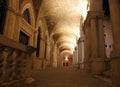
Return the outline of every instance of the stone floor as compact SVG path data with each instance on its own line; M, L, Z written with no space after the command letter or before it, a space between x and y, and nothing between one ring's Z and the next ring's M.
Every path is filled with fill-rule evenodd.
M35 82L35 86L33 87L116 87L111 85L113 84L107 83L101 80L96 78L90 74L84 72L76 68L62 68L60 69L49 69L38 71L34 71L32 74L32 75L35 79L36 80Z

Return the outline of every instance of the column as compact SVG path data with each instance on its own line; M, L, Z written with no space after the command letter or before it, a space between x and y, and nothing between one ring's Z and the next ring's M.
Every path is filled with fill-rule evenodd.
M81 48L82 52L82 56L81 54L82 57L81 64L82 62L81 67L83 70L84 68L84 59L85 55L84 50L84 33L83 36L81 38L81 46L82 50ZM81 35L82 35L82 34L81 33Z
M98 43L99 42L98 44L100 45L97 47L99 47L98 54L99 57L102 58L106 58L105 49L105 43L104 34L103 21L103 16L101 19L101 16L98 20L98 33L99 37L98 35L99 39ZM102 14L101 15L102 17Z
M91 48L94 48L94 51L93 49L91 57L94 58L92 57L96 58L98 55L98 36L96 32L97 32L96 27L96 19L91 19L90 23L91 27L90 30L91 30L90 34L91 33L90 37L91 35L91 42L92 40Z
M83 54L84 56L83 51L84 51L83 48L83 42L82 37L81 37L78 42L78 69L83 69L84 65L83 67Z
M84 42L84 47L85 51L84 49L85 56L84 61L84 69L86 72L90 72L90 62L91 64L90 55L91 50L90 47L90 29L88 24L85 28L84 32L85 31L84 37L85 35Z
M112 78L114 85L115 83L117 87L119 87L120 85L120 1L118 0L109 0L110 12L112 26L113 40L113 51L111 57L111 67L112 71L111 69L112 73Z
M18 13L18 8L17 3L18 5L18 0L13 1L15 0L8 0L8 4L7 2L8 6L7 7L8 9L6 15L5 26L4 31L4 35L12 39L13 39L17 40L13 37L15 37L14 34L14 29L15 31L19 30L14 28L19 28L19 27L15 25L18 25L19 20L18 22L19 19L17 19L18 15L17 17ZM18 33L18 32L17 31L17 33ZM15 34L16 34L16 33L15 32ZM17 36L16 35L16 37L17 37Z
M76 52L76 64L78 67L78 45L77 43Z
M105 48L104 39L103 24L103 12L101 11L97 12L99 11L92 12L92 11L89 13L90 17L90 33L91 47L90 45L91 49L91 66L90 64L91 68L91 73L96 74L102 74L102 73L105 69L105 60L104 62L105 58Z
M53 67L56 68L57 68L57 56L58 54L56 42L54 45L53 56Z
M78 42L78 69L81 69L80 65L82 57L81 54L82 54L81 49L81 39L79 39Z
M90 69L91 73L96 74L102 74L102 73L105 69L105 60L104 62L105 58L105 48L104 39L103 24L103 20L104 14L102 10L102 0L96 0L98 1L94 0L91 0L90 3L90 11L88 13L88 21L89 19L88 23L90 24L90 36L89 34L90 38L90 44L89 42L90 46L90 51L91 49L90 53L91 52L89 56L91 61L90 65Z
M75 56L76 58L75 54L75 50L73 53L73 66L75 66L75 60L76 62Z

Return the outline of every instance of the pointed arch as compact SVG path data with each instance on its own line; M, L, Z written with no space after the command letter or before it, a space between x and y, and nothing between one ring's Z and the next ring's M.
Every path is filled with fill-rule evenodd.
M30 14L29 9L26 9L23 14L24 19L30 24L31 24L30 18Z
M24 15L24 12L28 14L29 16L29 18L26 18L29 19L30 24L34 27L35 27L35 14L33 6L33 2L30 0L24 0L21 5L20 10L21 10L21 14Z
M40 57L40 41L41 37L40 39L41 35L41 30L39 26L38 30L37 41L37 46L36 50L37 48L36 53L36 57Z

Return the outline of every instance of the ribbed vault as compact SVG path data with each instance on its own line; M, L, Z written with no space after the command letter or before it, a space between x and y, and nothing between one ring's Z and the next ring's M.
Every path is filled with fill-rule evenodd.
M80 26L81 22L85 19L87 12L87 0L43 0L42 5L42 7L47 24L48 28L48 30L51 36L55 41L56 42L60 53L68 55L70 52L70 54L73 53L75 47L78 39L79 39L80 35Z

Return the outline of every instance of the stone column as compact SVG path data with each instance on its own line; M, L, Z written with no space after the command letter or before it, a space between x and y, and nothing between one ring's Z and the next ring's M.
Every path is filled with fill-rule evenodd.
M73 66L75 66L75 50L73 53Z
M81 53L82 55L81 50L81 40L79 38L78 43L78 69L82 68L80 67L80 63L82 58Z
M105 58L105 47L104 40L103 21L103 12L101 11L91 11L90 13L89 11L90 21L90 33L91 47L91 73L96 74L101 74L105 69L105 60L104 62Z
M78 45L77 43L76 50L76 65L78 65Z
M84 52L83 48L82 42L83 43L82 37L81 37L78 42L78 69L83 69L83 50Z
M85 33L84 43L85 45L84 44L85 48L84 52L85 52L84 66L86 72L90 72L90 61L91 63L90 58L90 51L91 53L90 44L90 29L88 24L86 27L85 25L85 31L84 29Z
M98 56L101 58L106 58L105 49L105 43L104 34L103 21L103 13L101 13L100 18L96 19L98 20L98 36L99 40L98 43L99 41L98 45L99 49L98 52Z
M84 36L82 36L81 39L81 53L82 51L81 55L82 59L81 60L81 68L84 69L84 55L85 57L84 52Z
M40 41L40 45L41 49L40 47L40 52L41 64L41 69L45 69L44 60L45 48L45 39L42 37Z
M56 68L57 68L57 56L58 54L56 42L54 45L53 56L53 67Z
M75 51L75 65L77 68L78 62L78 46L76 46Z
M120 85L120 1L118 0L109 0L110 11L111 19L112 26L113 40L113 51L111 57L111 62L112 76L113 83L117 85L117 87L119 87Z
M101 74L105 69L105 61L104 63L105 55L105 47L104 40L103 25L103 20L104 14L102 10L102 0L90 0L90 11L88 12L88 16L87 18L88 22L88 26L90 23L90 44L89 42L90 46L90 51L91 49L90 53L91 52L89 56L91 60L90 67L90 69L91 73L96 74Z
M18 26L18 20L20 19L17 19L18 15L17 17L18 13L18 8L17 3L18 5L18 0L13 1L15 0L7 0L10 1L6 4L8 4L7 8L9 8L7 10L5 23L4 34L6 36L12 39L13 39L14 35L14 29L16 32L16 30L20 29L19 28L20 27L16 27L17 24ZM14 28L18 28L18 29L17 29ZM17 37L17 36L16 35L16 37Z

